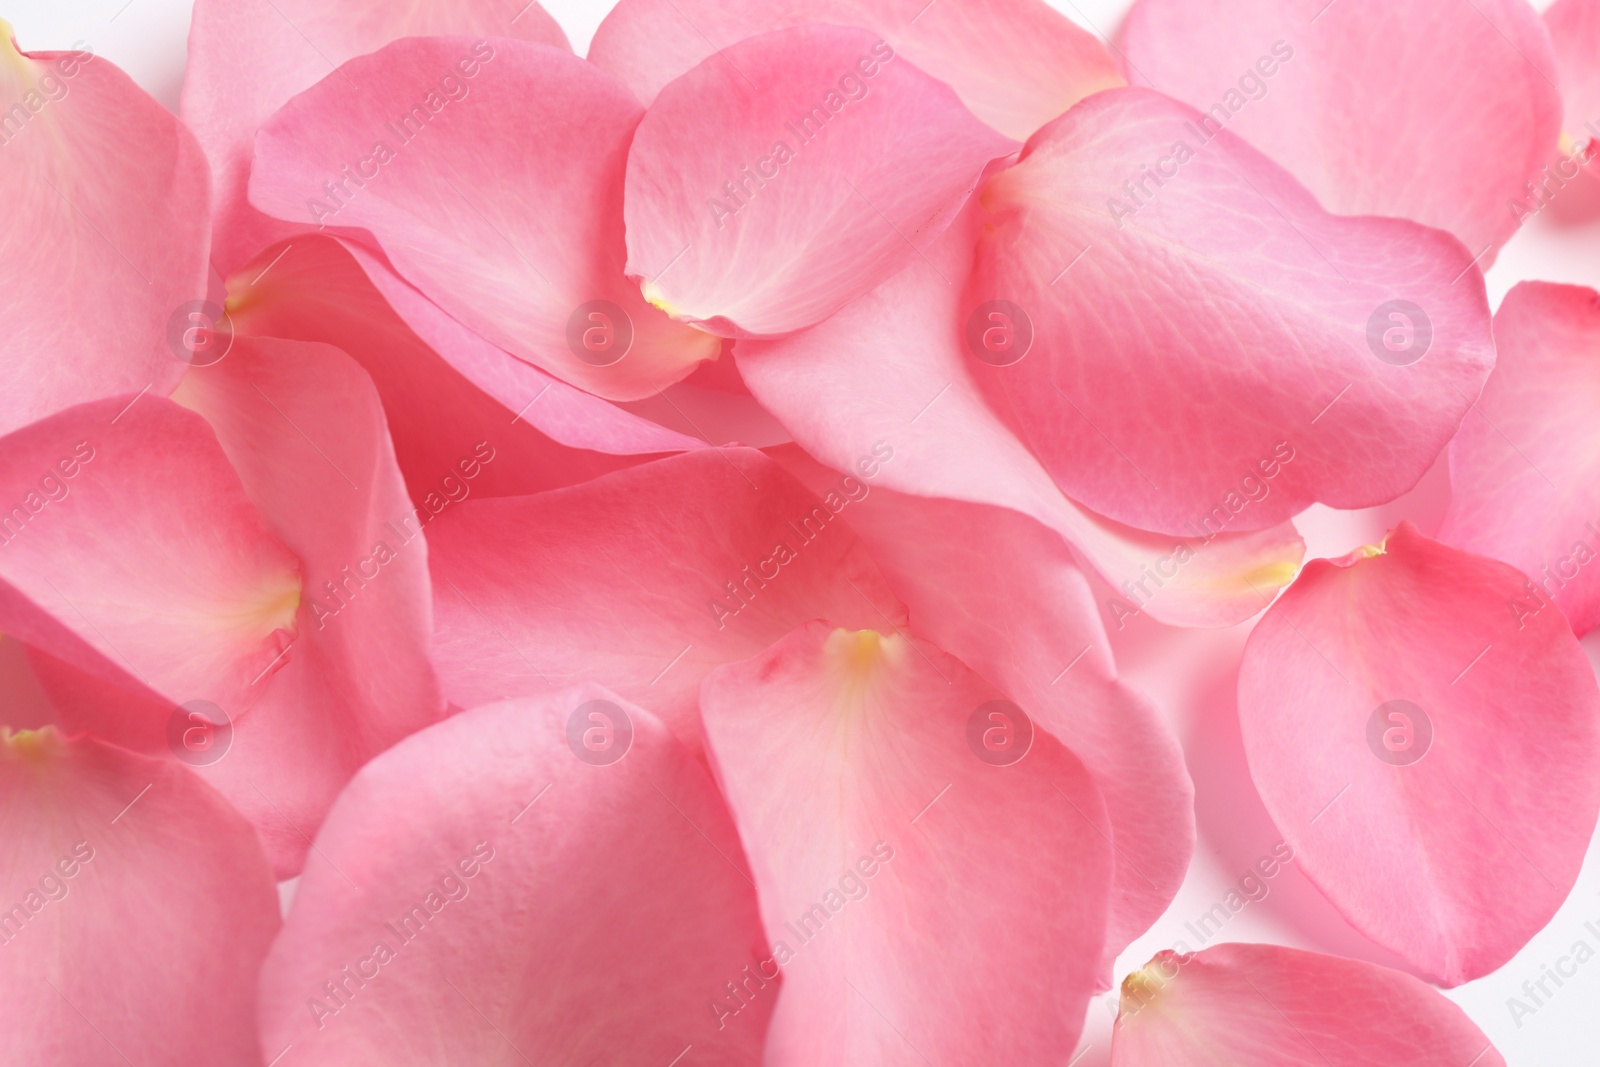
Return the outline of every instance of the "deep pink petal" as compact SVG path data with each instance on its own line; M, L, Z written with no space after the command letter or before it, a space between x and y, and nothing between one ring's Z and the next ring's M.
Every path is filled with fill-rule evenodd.
M1140 611L1174 625L1232 625L1258 612L1291 580L1304 552L1299 536L1286 524L1258 532L1233 533L1226 524L1203 523L1199 537L1173 537L1134 529L1090 512L1062 494L1039 462L999 419L982 396L972 370L977 361L962 336L960 293L970 269L979 216L968 210L921 259L812 330L775 342L740 341L734 352L747 384L760 400L779 417L807 451L838 470L861 474L863 463L873 469L872 483L905 493L1007 507L1035 519L1057 532L1116 591L1108 612L1121 623ZM888 448L892 461L874 462Z
M1105 950L1106 967L1167 908L1185 876L1194 847L1193 788L1179 744L1148 699L1119 680L1093 594L1067 545L1050 530L1014 511L955 501L920 498L874 487L846 516L910 613L911 629L946 649L1025 708L1084 763L1105 803L1107 822L1101 829L1115 846L1115 876ZM785 449L779 460L818 490L839 476Z
M1213 116L1209 129L1223 127L1243 137L1289 171L1336 214L1404 217L1454 233L1486 267L1520 221L1508 202L1525 199L1525 185L1556 150L1562 108L1550 39L1532 5L1523 0L1417 0L1400 5L1375 0L1138 0L1124 25L1122 43L1131 82L1167 93Z
M463 493L495 496L523 494L586 480L632 462L607 453L673 451L696 444L556 379L490 345L455 323L368 253L326 237L303 234L284 247L266 250L230 280L229 318L235 333L325 342L345 350L371 375L381 398L399 461L415 501L457 499ZM407 306L405 317L394 312L390 301ZM416 331L428 330L437 351Z
M1017 147L975 119L949 87L928 76L871 31L809 24L766 33L734 44L663 88L640 124L626 165L627 272L642 283L645 296L675 317L730 336L778 336L816 324L914 259L950 223L987 164Z
M1073 755L1043 730L1031 730L1031 747L1021 748L1014 705L949 654L899 635L839 629L813 621L750 661L724 666L707 677L701 694L708 749L753 868L773 963L784 976L764 1061L771 1067L828 1063L1042 1063L1065 1059L1076 1042L1102 950L1112 851L1095 824L1105 816L1092 779ZM1002 766L979 757L986 731L1014 730ZM986 725L991 714L1009 715L1004 725Z
M1516 625L1554 602L1580 636L1600 624L1600 484L1600 428L1595 417L1600 398L1600 294L1583 287L1525 281L1508 294L1495 318L1498 361L1481 397L1449 449L1453 494L1439 537L1447 543L1513 564L1533 581L1508 606L1508 616Z
M861 627L904 623L904 612L846 524L834 520L860 491L839 485L819 500L763 455L747 449L705 449L618 472L582 485L522 498L471 500L446 512L427 530L435 593L435 655L448 699L462 708L584 681L596 681L657 714L687 746L700 747L697 699L701 678L717 665L753 656L802 622L819 617Z
M438 515L429 506L413 507L397 465L376 391L367 375L347 356L330 345L240 337L227 357L213 366L194 369L178 389L177 398L206 417L272 532L299 556L303 577L294 639L262 683L267 695L238 730L237 753L215 765L231 798L259 824L281 872L296 870L310 835L348 777L371 756L440 717L445 705L429 659L432 624L431 591L425 536Z
M259 679L295 631L301 584L300 563L266 527L205 421L164 398L127 396L81 405L19 430L0 441L0 498L9 506L0 519L0 630L111 684L136 686L168 703L148 710L107 702L92 708L93 719L70 722L133 748L155 749L163 745L165 708L197 699L208 701L240 716L260 699Z
M0 1056L6 1063L82 1067L129 1063L162 1067L259 1067L255 1017L257 971L278 926L278 901L263 852L250 825L184 767L133 754L91 738L63 739L54 728L16 734L0 729L0 823L6 827L6 861L0 885L1 992L8 1020L0 1030Z
M403 37L454 34L522 38L563 49L570 47L559 25L538 3L521 0L424 0L401 4L372 0L324 3L317 0L197 0L193 12L181 107L182 119L195 131L211 162L217 198L214 258L218 269L229 274L263 247L298 228L264 216L248 204L247 189L253 139L259 126L293 96L307 89L343 63Z
M487 341L565 381L614 400L649 396L720 353L720 340L668 320L623 275L624 246L622 200L625 155L643 109L618 81L565 51L519 41L440 37L405 39L352 61L288 103L263 125L256 141L249 195L258 209L302 225L324 226L375 244L398 272L444 311Z
M594 35L588 58L625 82L648 105L668 83L712 55L761 32L810 22L863 27L874 31L913 64L951 86L976 116L1007 136L1022 140L1080 99L1102 89L1124 84L1115 60L1100 41L1039 0L941 0L937 7L878 0L623 0L611 10Z
M1112 1048L1112 1067L1170 1067L1177 1064L1227 1064L1231 1067L1369 1067L1376 1064L1405 1064L1412 1067L1504 1067L1505 1060L1459 1007L1414 977L1374 964L1272 945L1229 943L1184 956L1166 950L1125 980Z
M1406 959L1417 973L1448 986L1476 978L1502 965L1549 921L1573 885L1600 811L1600 692L1586 656L1560 613L1546 610L1519 623L1508 607L1523 595L1524 577L1510 566L1431 541L1403 523L1380 550L1367 550L1339 562L1313 561L1257 627L1246 646L1239 682L1239 715L1251 775L1272 818L1294 851L1300 867L1356 928Z
M967 305L974 316L1002 300L1032 324L1032 347L1010 366L977 366L982 384L1067 494L1104 515L1144 528L1194 536L1216 526L1243 531L1271 526L1316 502L1349 509L1386 502L1414 486L1449 440L1492 366L1493 350L1484 284L1465 249L1448 235L1402 220L1330 217L1292 177L1227 131L1205 140L1192 110L1149 90L1122 88L1087 100L1033 137L1020 163L991 181L981 197L990 214Z
M7 433L74 404L145 389L164 396L182 375L187 308L205 297L209 191L205 157L179 121L110 62L86 52L18 53L8 24L0 20L0 97L6 104L0 131L0 199L7 207L6 235L0 246L0 284L8 311L0 348L0 433Z
M692 1045L693 1063L757 1065L772 989L735 1025L719 1030L706 1004L762 954L755 897L733 827L709 776L649 713L590 686L473 709L422 732L378 757L357 775L328 817L284 928L262 970L262 1047L268 1059L290 1045L295 1063L333 1067L373 1061L403 1067L450 1063L668 1064ZM593 701L628 724L629 746L618 760L603 765L579 759L568 723Z

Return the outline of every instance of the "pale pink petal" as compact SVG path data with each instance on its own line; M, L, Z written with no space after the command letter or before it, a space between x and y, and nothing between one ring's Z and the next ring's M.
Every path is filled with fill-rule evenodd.
M432 625L431 591L425 534L437 518L434 499L413 507L396 464L376 390L359 365L330 345L239 337L225 360L190 371L175 396L207 418L271 531L300 557L303 576L293 639L259 684L266 694L237 731L236 752L215 765L221 787L260 827L281 873L294 873L316 826L348 777L370 757L442 715L445 705L429 659ZM438 506L461 506L441 497Z
M1210 521L1236 532L1273 526L1315 502L1351 509L1385 502L1413 487L1451 437L1492 366L1493 348L1484 283L1463 246L1448 235L1404 220L1330 217L1291 176L1227 131L1206 140L1192 110L1149 90L1121 88L1084 102L1033 137L1019 164L992 180L981 196L991 224L980 243L967 309L974 316L1000 301L1031 328L1032 347L1009 366L975 365L980 383L1067 494L1103 515L1144 528L1196 537Z
M662 89L639 126L626 166L627 272L642 283L645 296L676 318L730 336L778 336L816 324L917 257L950 223L988 163L1018 147L974 118L949 87L928 76L871 31L833 26L805 25L763 34L726 48Z
M456 320L489 342L564 380L612 400L649 396L720 353L720 340L676 323L648 304L625 276L622 201L625 156L643 109L620 83L583 60L549 46L517 41L438 37L405 39L350 62L285 105L259 130L250 182L251 203L276 217L366 240L386 255L396 271Z
M279 924L278 901L264 855L251 827L214 792L182 766L133 754L91 738L64 739L54 728L14 734L0 728L0 823L6 827L6 865L0 880L0 997L6 1005L7 1024L0 1028L0 1059L11 1064L92 1067L129 1063L159 1067L260 1067L255 1015L257 971Z
M698 444L617 408L500 351L456 324L369 254L326 237L303 234L284 246L267 250L230 279L229 320L235 334L292 338L330 343L352 355L372 377L384 406L399 464L419 505L431 491L440 499L457 498L463 491L492 496L530 493L586 480L632 462L608 453L675 451ZM407 307L405 317L394 312L390 302ZM418 334L426 329L437 349Z
M188 316L205 298L209 191L205 159L194 139L173 116L110 62L86 51L19 53L7 23L0 21L0 190L7 211L6 234L0 245L0 284L8 311L0 349L0 434L78 403L148 388L163 396L181 376Z
M1113 855L1097 824L1105 816L1093 781L1075 757L1049 734L1026 725L1023 711L949 654L897 634L843 630L813 621L754 659L709 674L701 691L708 750L752 864L774 967L784 976L764 1059L768 1067L822 1064L1063 1063L1076 1043L1101 954Z
M1100 41L1040 0L938 0L937 5L874 0L621 0L599 25L589 51L589 59L624 81L643 102L650 103L664 86L705 59L761 32L807 23L859 26L872 30L917 67L950 85L975 115L1005 135L1020 140L1085 96L1124 83L1115 60Z
M859 483L839 484L819 500L762 454L746 449L705 449L618 472L582 485L522 498L471 500L446 512L427 530L435 593L435 656L448 699L462 708L584 681L597 681L658 715L686 745L700 747L697 703L700 681L713 667L755 655L803 621L824 617L859 627L904 623L904 612L840 515L861 492Z
M876 487L845 516L910 612L910 628L952 653L1022 706L1085 764L1105 802L1108 823L1100 828L1115 848L1115 877L1105 953L1106 967L1165 910L1185 876L1194 845L1193 787L1178 742L1148 699L1119 680L1093 595L1068 546L1053 532L1017 512L964 502L919 498ZM814 490L839 477L816 464L808 464Z
M1414 977L1374 964L1272 945L1229 943L1189 955L1163 951L1123 982L1120 1011L1112 1043L1112 1067L1170 1067L1177 1064L1227 1064L1231 1067L1371 1067L1380 1063L1417 1067L1504 1067L1505 1060L1459 1007Z
M297 228L260 214L248 204L247 187L253 138L259 126L293 96L307 89L348 60L403 37L454 34L521 38L569 50L563 30L538 3L525 0L422 0L400 4L382 0L199 0L194 4L181 106L182 119L195 131L211 162L216 192L215 266L225 273L232 272L263 247Z
M1250 771L1267 809L1304 871L1356 928L1405 959L1418 974L1454 986L1500 967L1548 922L1574 883L1600 809L1600 692L1586 657L1559 611L1544 611L1519 622L1511 608L1523 594L1524 577L1507 565L1433 542L1403 523L1380 549L1363 550L1340 562L1314 561L1258 625L1246 646L1239 682L1239 715Z
M979 216L968 210L920 260L817 327L777 342L741 341L735 350L738 364L753 393L778 416L806 450L837 470L861 473L858 464L871 463L875 483L899 492L1003 506L1032 517L1058 533L1115 591L1107 612L1121 624L1140 611L1164 622L1189 626L1230 625L1258 612L1292 579L1304 549L1299 537L1287 524L1258 532L1234 533L1224 524L1203 521L1196 537L1173 537L1134 529L1093 514L1063 495L1040 464L997 417L981 395L971 368L978 362L963 336L959 296L970 267ZM888 451L892 461L871 462Z
M1514 623L1555 604L1580 636L1600 624L1600 484L1600 337L1600 294L1582 287L1525 281L1508 294L1495 318L1498 362L1481 397L1449 449L1453 493L1439 537L1447 543L1513 564L1531 580L1507 609Z
M1600 74L1600 3L1595 0L1557 0L1544 12L1544 20L1550 34L1563 93L1564 112L1561 148L1563 156L1583 152L1576 158L1581 162L1591 161L1600 149ZM1593 167L1587 167L1590 174L1595 172Z
M141 688L157 707L99 703L88 721L68 720L131 748L154 749L163 746L166 710L173 705L204 699L238 716L253 707L263 691L256 681L294 636L302 583L299 562L267 528L205 421L164 398L127 396L81 405L17 431L0 441L0 541L0 630L109 684Z
M557 1063L588 1067L624 1063L688 1063L755 1066L775 989L767 988L742 1018L720 1030L708 1005L763 955L754 891L729 816L708 775L649 713L588 686L474 709L430 728L378 757L357 775L329 815L285 926L262 971L262 1048L268 1058L292 1045L292 1062L310 1067L382 1062L389 1065ZM628 738L617 759L602 762L577 739L595 709Z
M1486 267L1520 221L1510 205L1556 150L1562 108L1549 34L1527 0L1414 0L1403 4L1365 0L1138 0L1124 24L1122 44L1130 81L1176 97L1213 117L1207 127L1239 134L1290 172L1334 214L1404 217L1454 233Z

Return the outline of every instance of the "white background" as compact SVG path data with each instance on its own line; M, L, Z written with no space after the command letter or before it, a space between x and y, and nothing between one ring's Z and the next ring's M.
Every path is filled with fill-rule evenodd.
M1202 946L1186 925L1198 922L1279 839L1248 779L1232 697L1247 624L1224 631L1178 631L1137 620L1115 638L1120 669L1163 707L1183 742L1196 783L1199 844L1187 881L1168 913L1117 962L1116 982L1162 948ZM1541 934L1499 972L1447 993L1467 1010L1513 1067L1592 1067L1600 1062L1600 957L1590 961L1535 1013L1514 1024L1506 1001L1582 939L1600 952L1600 937L1585 930L1586 920L1600 930L1600 847L1591 846L1588 862L1567 903ZM26 50L61 49L82 42L120 66L158 99L175 110L185 63L190 0L15 0L0 14L12 23L19 46ZM1390 963L1396 962L1349 927L1292 864L1269 883L1270 895L1236 914L1210 941L1270 941ZM1579 218L1543 211L1508 244L1487 277L1494 305L1519 280L1535 278L1600 286L1600 211ZM1300 520L1310 556L1340 556L1361 544L1378 542L1399 516L1414 518L1428 532L1448 490L1442 463L1412 495L1388 507L1352 514L1315 508ZM581 55L610 4L599 0L543 0ZM1095 1000L1075 1067L1103 1067L1108 1061L1115 990ZM1113 34L1131 0L1051 0L1053 5L1096 34ZM1600 635L1584 643L1600 664Z

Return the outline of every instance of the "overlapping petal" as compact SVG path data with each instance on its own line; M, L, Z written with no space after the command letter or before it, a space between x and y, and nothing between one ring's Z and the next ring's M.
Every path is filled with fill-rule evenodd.
M734 352L749 389L785 423L805 450L836 469L852 473L869 463L877 483L903 493L1003 506L1036 519L1065 538L1086 565L1114 587L1108 612L1121 623L1141 612L1175 625L1226 626L1258 613L1291 578L1303 555L1302 541L1287 524L1248 534L1231 531L1232 514L1202 522L1194 536L1176 537L1137 530L1095 514L1063 495L1038 461L996 415L977 386L978 349L967 343L959 313L981 218L969 209L921 259L815 328L776 342L741 341ZM894 451L893 463L874 463L874 447Z
M971 330L1017 330L1001 365L982 366L979 382L1066 493L1104 515L1143 528L1194 536L1220 522L1230 530L1260 529L1284 520L1315 501L1347 509L1385 502L1412 487L1451 437L1492 366L1493 350L1484 285L1466 250L1449 236L1403 220L1331 217L1291 176L1226 130L1209 136L1192 110L1149 90L1121 88L1087 100L1032 138L1019 163L990 182L981 196L991 224L980 242L967 308Z
M1568 155L1581 151L1578 161L1589 162L1600 152L1600 129L1600 4L1592 0L1557 0L1543 14L1551 38L1563 96L1562 153Z
M1138 0L1124 25L1122 40L1130 81L1176 97L1210 116L1206 128L1236 132L1288 170L1336 214L1401 216L1453 233L1485 264L1520 223L1510 204L1556 151L1561 115L1559 77L1549 35L1527 0L1418 0L1401 5L1375 0Z
M8 312L0 352L0 433L8 433L72 405L147 388L164 395L180 378L187 314L205 298L209 192L205 158L191 133L113 64L86 51L24 53L17 51L9 25L0 20L0 200L7 206L6 234L0 245L0 290L5 293Z
M847 525L836 518L864 495L859 481L840 481L819 500L761 453L745 449L705 449L635 467L574 487L521 498L471 500L441 516L428 530L435 599L435 656L448 699L463 708L581 682L595 681L659 715L684 744L699 749L698 693L701 680L714 666L752 657L802 622L820 617L856 627L903 624L904 612Z
M364 249L308 233L264 252L229 280L228 324L234 333L332 343L360 363L378 390L401 469L419 505L431 492L438 501L467 495L520 495L585 480L634 461L612 458L613 453L678 451L700 443L666 430L509 356L451 320Z
M87 737L64 738L49 726L37 732L0 731L0 824L5 827L7 861L0 882L0 993L7 1006L7 1025L0 1029L0 1055L7 1063L91 1067L123 1062L175 1067L204 1063L228 1067L259 1067L255 1009L258 968L279 925L278 904L267 863L252 828L218 795L183 767L128 752Z
M1091 778L1072 754L1043 730L1031 731L1031 746L1013 732L1000 765L983 758L985 731L1021 730L1012 703L949 654L895 634L837 629L813 621L752 660L726 666L706 677L702 697L708 749L752 865L772 954L765 965L783 976L764 1061L774 1067L816 1063L1047 1062L1067 1057L1075 1046L1103 943L1112 850L1095 825L1104 816Z
M480 337L565 381L610 399L649 396L720 353L720 340L667 319L625 278L622 200L625 155L643 110L619 82L566 51L522 41L437 37L406 39L351 61L288 103L263 125L257 137L250 186L251 203L276 217L373 242L403 278Z
M196 133L210 161L216 189L215 261L219 270L230 274L262 248L295 229L261 214L248 203L247 190L253 140L258 128L282 105L354 57L364 55L402 37L456 34L527 39L565 50L570 47L562 29L537 2L521 3L510 0L421 0L403 5L377 0L348 0L331 4L310 0L195 0L181 106L182 119Z
M983 505L914 497L878 487L851 509L848 519L909 611L911 629L948 651L1030 711L1037 724L1068 746L1085 765L1103 799L1108 820L1101 830L1114 846L1115 875L1104 950L1108 974L1110 963L1166 909L1184 879L1194 847L1193 787L1178 742L1148 699L1119 679L1091 589L1067 545L1051 531L1019 513ZM818 490L836 475L785 450L780 460Z
M1519 620L1512 608L1524 595L1525 577L1508 565L1430 541L1404 522L1379 550L1362 551L1343 561L1314 561L1250 635L1239 678L1239 715L1249 767L1263 801L1302 869L1356 928L1403 957L1420 975L1450 986L1500 967L1549 920L1572 887L1600 812L1600 693L1586 656L1560 613L1550 609Z
M1099 41L1040 0L942 0L938 8L878 0L620 0L597 29L588 57L622 80L648 105L669 82L715 54L731 66L725 50L740 41L767 31L811 22L863 27L874 31L916 66L950 85L975 115L1005 135L1021 141L1083 97L1124 83L1115 59Z
M1600 426L1600 294L1585 287L1523 282L1508 294L1495 318L1498 361L1481 398L1449 449L1453 495L1439 537L1445 542L1513 564L1529 579L1521 595L1507 605L1515 622L1556 605L1580 636L1600 624L1600 513Z
M765 33L724 49L663 88L640 123L626 167L627 272L642 283L645 296L677 318L728 336L772 337L812 326L901 269L950 224L987 164L1014 151L1017 144L978 122L949 87L921 71L868 29L805 25ZM758 72L759 83L741 72Z
M589 686L473 709L417 734L375 759L354 778L317 838L317 852L262 973L262 1048L268 1058L292 1046L295 1062L311 1065L551 1062L590 1065L673 1060L691 1050L695 1063L756 1065L773 990L721 1030L707 1005L763 955L754 893L729 816L708 774L649 713ZM569 719L596 705L629 734L620 758L603 763L581 759L592 751L570 741Z
M1405 1064L1417 1067L1503 1067L1505 1060L1460 1008L1412 976L1373 964L1271 945L1229 943L1187 955L1164 951L1125 981L1112 1048L1112 1067L1167 1067L1174 1064L1229 1064L1235 1067L1366 1067L1373 1064Z

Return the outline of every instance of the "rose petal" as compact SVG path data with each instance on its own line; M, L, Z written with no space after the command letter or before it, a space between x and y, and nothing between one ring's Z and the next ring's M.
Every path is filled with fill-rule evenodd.
M0 350L1 435L77 403L148 389L162 396L179 380L187 311L205 296L209 190L204 155L180 122L111 63L86 52L17 52L9 24L0 21L0 97L9 103L0 132L0 199L8 208L7 236L0 251L0 281L9 311Z
M1600 568L1590 566L1600 553L1600 464L1594 415L1600 398L1600 294L1583 287L1524 281L1507 295L1495 319L1498 362L1480 399L1449 448L1453 496L1439 535L1441 541L1512 564L1533 580L1509 606L1516 622L1554 602L1580 636L1600 624Z
M1594 142L1600 138L1600 4L1592 0L1557 0L1544 13L1543 17L1551 38L1563 93L1564 113L1562 128L1562 154L1574 154L1584 145L1590 158L1597 150Z
M708 748L753 867L765 925L785 985L772 1020L766 1064L976 1062L1063 1062L1076 1043L1102 948L1112 851L1095 824L1105 816L1092 780L1072 754L1041 729L1025 750L1013 732L1001 766L983 759L985 731L1017 728L1015 719L992 727L991 701L1017 708L951 656L897 635L836 629L813 621L752 660L723 667L708 676L701 692Z
M314 85L341 64L404 37L455 34L522 38L570 51L561 27L538 3L519 0L424 0L403 4L374 2L324 3L314 0L195 0L181 103L182 119L196 133L211 162L217 193L214 259L219 270L230 274L260 249L297 229L263 215L248 205L247 190L253 140L259 126L292 97Z
M583 681L596 681L657 714L690 748L699 748L698 693L702 677L716 665L753 656L801 622L819 617L859 626L903 623L904 612L847 526L833 520L849 503L839 488L820 501L760 453L744 449L705 449L625 470L572 488L521 498L471 500L446 512L427 530L435 592L435 655L448 699L463 707Z
M451 316L489 342L564 380L612 400L649 396L720 352L719 340L666 319L623 277L622 184L625 154L643 110L620 83L583 61L547 45L439 37L406 39L352 61L288 103L262 126L256 140L249 195L261 211L302 224L331 227L381 248L397 272Z
M895 273L948 226L987 163L1017 147L976 120L949 88L921 71L868 30L807 24L764 34L729 47L662 89L640 124L628 159L625 204L629 274L643 283L646 297L676 317L729 336L777 336L813 325ZM759 88L740 72L760 72Z
M286 1047L307 1067L381 1061L396 1066L448 1063L666 1064L692 1046L697 1063L757 1065L771 992L750 1013L719 1033L706 1003L762 953L755 899L731 823L708 775L650 714L591 686L474 709L430 728L378 757L352 781L317 838L317 856L298 886L292 912L262 971L262 1046L269 1056ZM574 737L568 722L596 702L629 724L629 745L618 760L602 765Z
M1125 981L1112 1048L1112 1067L1163 1067L1179 1063L1226 1063L1239 1067L1365 1067L1381 1063L1434 1067L1504 1067L1505 1061L1459 1007L1414 977L1374 964L1266 944L1223 944L1186 956L1164 951Z
M1600 692L1587 659L1560 613L1547 611L1519 621L1507 607L1523 595L1524 577L1509 566L1433 542L1403 523L1375 556L1363 551L1340 562L1313 561L1255 629L1246 647L1239 682L1239 713L1246 754L1259 794L1305 873L1356 928L1406 959L1419 975L1451 986L1484 975L1504 963L1549 921L1573 885L1600 812Z
M279 924L277 898L265 858L251 827L212 790L181 766L133 754L90 738L65 739L48 729L14 734L0 729L0 823L6 827L7 868L0 882L0 936L7 965L0 969L0 994L7 1006L8 1024L0 1030L0 1055L7 1063L89 1067L125 1062L162 1067L184 1067L200 1063L245 1067L260 1065L255 1013L257 970Z
M1109 521L1063 496L1040 464L986 404L970 368L978 361L962 336L959 295L969 271L980 218L968 210L920 260L814 329L774 342L740 341L734 353L749 388L778 416L806 450L837 470L859 473L870 466L877 484L905 493L1003 506L1034 518L1062 536L1084 562L1117 590L1107 610L1120 624L1141 611L1175 626L1232 625L1260 611L1293 576L1303 554L1303 543L1287 524L1259 532L1235 533L1214 523L1188 538L1149 533ZM886 451L894 457L889 463L875 459Z
M1506 207L1555 151L1562 109L1550 39L1532 6L1523 0L1486 0L1465 6L1452 0L1423 0L1398 6L1378 0L1242 0L1138 0L1124 25L1123 42L1131 82L1162 91L1214 116L1208 128L1227 127L1284 166L1335 214L1399 216L1454 233L1487 268L1492 251L1516 231L1519 218ZM1462 127L1474 130L1471 139L1457 135Z
M1006 135L1020 141L1083 97L1124 83L1115 60L1100 41L1039 0L947 0L921 8L888 0L799 0L778 5L762 0L621 0L599 25L589 51L589 59L622 80L648 105L667 84L709 57L744 39L767 31L810 22L865 27L875 32L918 68L949 84L976 116Z
M1034 136L1019 164L992 180L982 195L992 223L980 244L968 307L976 315L1004 300L1032 327L1033 345L1015 365L979 367L982 384L1067 495L1118 521L1191 538L1218 526L1241 531L1270 527L1317 501L1350 509L1384 503L1415 485L1453 434L1493 363L1485 287L1462 246L1447 235L1402 220L1330 217L1290 176L1227 131L1202 141L1189 108L1147 90L1121 89L1088 100Z
M583 481L635 461L611 458L610 453L674 451L699 445L558 380L482 341L447 317L368 253L326 237L303 235L282 247L265 251L230 280L229 318L236 333L325 342L340 348L362 365L378 390L402 470L417 504L431 493L441 500L450 493L443 480L452 475L472 493L491 496L519 495ZM468 483L462 482L462 461L492 454ZM437 351L413 329L428 329ZM406 316L397 314L390 303L406 306Z

